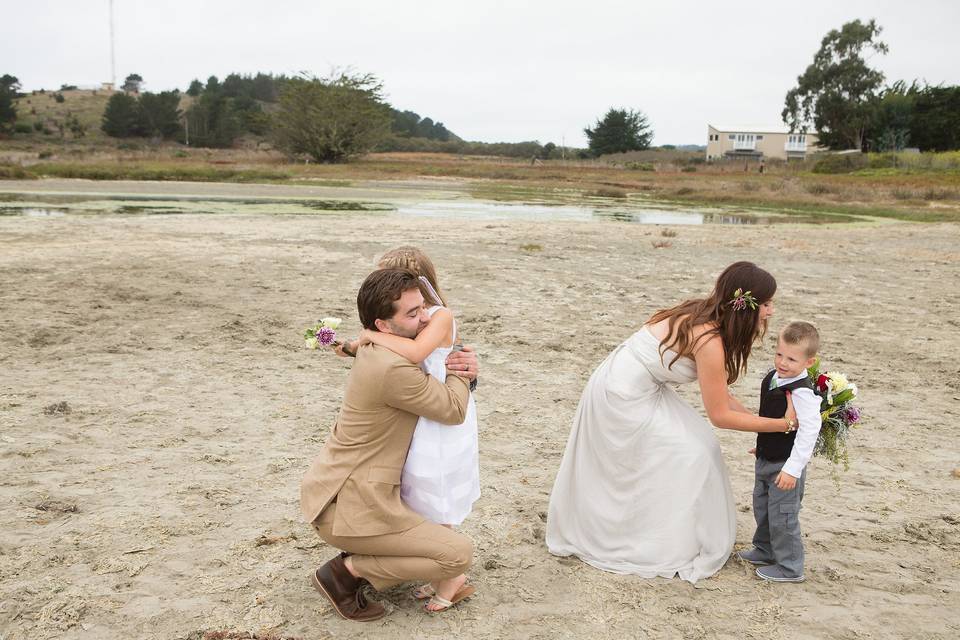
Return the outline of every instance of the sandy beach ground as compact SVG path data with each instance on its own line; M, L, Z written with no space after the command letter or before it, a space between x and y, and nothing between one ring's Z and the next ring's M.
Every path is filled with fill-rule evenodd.
M960 226L901 223L816 226L677 226L669 247L657 248L661 227L613 222L488 222L341 213L325 215L0 216L0 595L0 639L202 638L205 631L256 632L304 638L955 638L960 636L960 477L960 381ZM816 459L809 470L802 522L807 550L807 582L797 585L766 585L733 559L715 577L697 583L606 574L573 559L553 558L543 546L548 497L582 387L595 366L660 306L706 293L720 269L736 259L751 259L775 273L780 284L774 330L791 318L811 319L822 332L824 363L858 381L866 419L853 444L851 469L835 480L828 464ZM379 254L393 245L415 243L433 256L465 337L480 353L481 498L462 529L475 541L475 597L443 615L427 616L400 587L379 595L391 612L383 620L363 626L341 620L310 585L309 572L334 554L298 516L299 480L333 424L350 362L303 349L302 328L322 315L342 315L346 332L356 331L355 292ZM738 549L752 536L750 434L717 431L738 502ZM734 392L751 408L757 405L757 385L773 359L769 335ZM700 407L696 388L684 388L683 396Z

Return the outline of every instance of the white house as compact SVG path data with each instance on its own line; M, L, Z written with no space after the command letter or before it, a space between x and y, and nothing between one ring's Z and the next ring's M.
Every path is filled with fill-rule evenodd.
M784 126L736 126L708 125L708 141L706 155L708 161L730 158L751 159L763 159L776 158L785 160L794 159L803 159L807 154L817 150L817 135L813 133L792 133Z

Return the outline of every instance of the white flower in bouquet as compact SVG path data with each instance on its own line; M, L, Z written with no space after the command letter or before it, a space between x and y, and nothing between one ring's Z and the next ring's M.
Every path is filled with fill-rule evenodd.
M320 324L333 330L337 330L342 321L341 318L333 317L326 317L321 319L319 324Z

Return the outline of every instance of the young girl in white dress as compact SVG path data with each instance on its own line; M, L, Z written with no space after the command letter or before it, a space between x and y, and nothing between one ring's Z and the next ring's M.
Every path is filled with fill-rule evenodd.
M444 425L424 417L418 420L401 477L401 497L408 506L432 522L452 527L463 523L480 494L478 428L475 404L471 393L465 420L461 425ZM380 259L378 268L406 268L420 276L425 303L431 320L414 339L372 331L364 331L360 338L360 344L371 342L386 348L421 366L423 370L442 383L446 377L445 359L454 349L457 337L456 322L440 291L434 266L424 252L412 247L400 247L389 252ZM434 597L436 585L426 584L415 590L415 597L422 599ZM455 602L469 596L474 588L465 584L449 601ZM430 601L428 610L441 610Z

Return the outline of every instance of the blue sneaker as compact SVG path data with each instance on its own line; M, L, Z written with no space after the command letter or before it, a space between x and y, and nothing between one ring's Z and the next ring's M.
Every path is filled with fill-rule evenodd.
M752 548L748 550L742 550L735 553L736 557L743 561L747 562L754 565L768 565L775 564L773 560L764 555L758 548Z
M790 582L797 583L805 581L804 575L796 576L789 576L779 565L758 567L755 572L757 576L764 580L774 582Z

